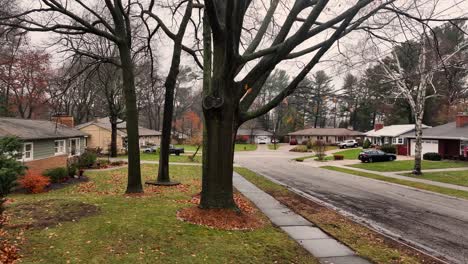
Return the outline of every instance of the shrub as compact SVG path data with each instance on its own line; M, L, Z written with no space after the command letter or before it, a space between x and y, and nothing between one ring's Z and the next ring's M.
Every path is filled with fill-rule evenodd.
M371 143L369 139L366 139L363 144L363 149L366 149L370 148L372 144Z
M19 139L12 137L2 137L0 140L0 218L3 208L4 198L9 194L12 188L16 185L16 181L19 176L24 175L26 168L20 162L16 160L17 156L13 153L19 153L22 145Z
M442 159L440 154L438 153L432 152L428 152L423 155L423 158L424 160L439 161Z
M39 193L44 192L46 186L47 187L50 183L50 179L47 177L38 174L30 173L18 180L19 183L21 187L27 190L28 192L33 193Z
M308 140L303 140L301 143L301 145L307 146L308 142Z
M318 160L323 160L325 156L326 146L325 142L321 140L318 140L314 142L313 147L314 152L317 154Z
M68 177L69 176L68 169L64 167L60 167L51 169L46 170L43 174L45 174L43 175L49 177L52 183L57 183L64 182Z
M309 140L306 145L307 147L307 149L312 149L313 147L313 142L310 140Z
M304 158L295 158L294 160L298 162L303 162L304 160Z
M335 160L344 160L344 155L335 154L333 155L334 159Z
M388 144L386 145L381 146L380 150L382 150L384 152L389 153L396 154L397 150L396 152L396 147L393 145Z
M93 166L96 161L97 157L97 156L95 153L87 151L85 151L79 158L78 162L78 166L81 168L89 168Z
M295 147L290 150L292 152L308 152L308 151L307 147L302 145L299 145Z

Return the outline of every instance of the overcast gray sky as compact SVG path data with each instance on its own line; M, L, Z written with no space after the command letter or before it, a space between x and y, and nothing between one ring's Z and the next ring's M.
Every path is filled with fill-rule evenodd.
M312 73L319 70L324 70L332 77L335 88L339 88L342 84L342 80L349 71L359 75L369 64L362 63L363 59L361 55L364 53L368 53L369 49L364 45L363 40L367 36L361 32L357 32L349 35L344 38L338 43L324 56L322 60L314 69ZM422 1L418 1L426 4L427 9L435 5L435 10L432 12L436 18L450 18L467 16L468 12L468 0L430 0ZM171 55L172 42L168 39L162 36L160 42L156 46L159 59L159 65L162 72L166 72L169 66L169 62ZM298 72L302 66L304 62L307 62L311 55L292 61L288 61L280 64L278 67L284 69L292 76ZM33 44L39 47L46 47L55 33L30 33L31 39ZM342 8L346 7L348 1L340 0L335 1L330 1L329 8L319 19L324 20L333 16ZM288 4L290 5L293 1L287 0L284 6L278 10L275 17L280 25L281 20L286 12ZM401 30L388 28L385 33L392 36L396 39L404 39ZM380 54L385 54L391 48L388 43L378 40L377 42L380 49ZM55 64L59 64L62 57L57 54L57 50L49 47L49 51L53 56ZM298 48L299 49L320 41L327 35L322 35L315 38ZM172 24L170 18L171 17L167 11L163 11L162 16L168 24ZM399 0L397 5L411 4L414 0ZM188 64L195 65L190 57L184 55L184 62ZM257 6L262 7L259 0L253 1ZM192 39L188 38L185 42L191 46ZM265 11L260 8L257 12L260 14ZM31 5L30 0L26 0L27 5ZM351 68L346 65L353 65Z

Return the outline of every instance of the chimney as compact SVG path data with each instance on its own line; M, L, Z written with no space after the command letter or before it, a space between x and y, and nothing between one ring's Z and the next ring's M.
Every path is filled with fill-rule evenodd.
M468 113L466 112L461 112L457 114L456 119L456 127L458 128L465 127L468 123Z
M384 124L380 123L376 123L375 125L374 123L374 130L377 131L383 128L384 128Z
M53 122L67 126L71 128L73 128L75 124L74 125L74 120L73 116L63 115L54 115L56 116L52 116L51 121Z

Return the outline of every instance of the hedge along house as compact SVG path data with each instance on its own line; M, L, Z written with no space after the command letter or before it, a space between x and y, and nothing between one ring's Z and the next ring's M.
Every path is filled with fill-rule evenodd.
M459 158L467 159L468 145L468 113L459 113L456 117L456 121L442 125L424 129L422 139L422 154L430 152L435 152L440 154L445 159L461 159ZM401 135L407 139L407 146L409 150L408 155L415 156L415 131Z
M111 137L112 129L110 121L108 117L104 117L106 118L101 118L76 126L76 128L89 135L87 147L96 149L99 148L105 153L109 152L111 141ZM139 126L139 146L152 145L156 145L160 144L161 136L161 132L159 131L149 129ZM119 153L124 153L126 149L127 143L126 122L118 119L117 130L117 148Z
M407 133L413 132L414 134L415 128L415 124L408 124L385 126L382 124L375 124L374 129L365 133L365 138L369 140L373 145L380 146L390 144L396 146L398 155L407 155L408 153L407 141L403 135ZM429 127L423 124L423 128L427 128Z
M318 140L322 140L329 144L335 144L347 140L356 140L361 141L363 137L363 133L349 129L345 128L309 128L289 133L288 135L290 139L296 139L298 143L302 143L303 141L307 141L312 140L310 141L314 142Z
M86 145L86 140L87 134L73 128L73 118L61 116L59 117L54 117L53 121L41 120L33 120L10 118L0 118L0 137L18 137L23 143L21 160L28 168L30 172L41 173L45 170L58 167L63 167L67 166L68 157L77 156L84 152Z

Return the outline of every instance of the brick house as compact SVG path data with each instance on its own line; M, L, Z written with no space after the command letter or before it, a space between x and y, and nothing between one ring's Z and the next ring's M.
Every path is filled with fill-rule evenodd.
M8 137L12 136L17 137L23 142L21 161L28 167L29 171L40 173L47 169L66 166L69 157L79 155L84 152L86 145L86 140L87 134L73 128L73 117L54 117L53 121L43 120L34 120L0 117L0 137Z
M456 121L442 125L424 129L422 139L422 153L435 152L439 153L444 159L452 159L467 158L466 152L468 152L468 113L459 113L456 117ZM415 134L413 130L412 132L401 135L407 139L408 155L415 155Z

